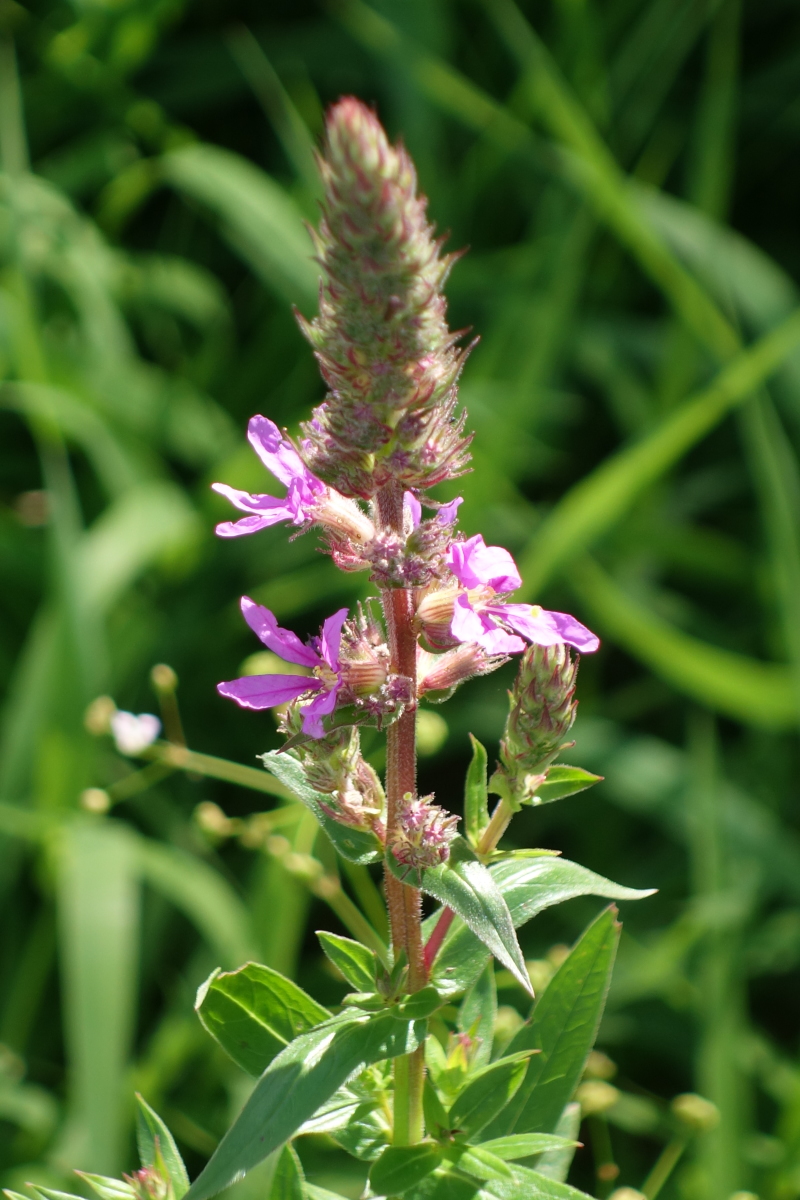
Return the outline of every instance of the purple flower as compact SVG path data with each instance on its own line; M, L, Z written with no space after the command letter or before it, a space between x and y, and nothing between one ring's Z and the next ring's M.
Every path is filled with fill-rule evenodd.
M421 522L422 516L422 510L420 500L410 491L405 491L403 501L405 514L410 521L412 530L417 529ZM463 497L456 497L455 499L441 506L436 515L436 519L440 525L444 526L452 524L456 521L458 508L463 502Z
M346 608L340 609L323 623L320 635L305 645L297 635L278 626L275 616L267 609L244 596L241 601L242 612L248 624L265 646L285 661L297 664L311 671L312 675L290 675L276 674L244 677L217 685L217 692L246 708L261 710L287 703L309 693L316 693L310 703L303 708L303 732L316 739L325 735L321 718L333 712L342 682L339 656L342 628L348 612Z
M299 525L315 519L315 509L327 490L324 484L307 468L289 440L283 436L274 422L260 415L251 418L248 427L248 439L266 468L287 488L287 495L282 499L266 494L253 495L221 483L212 483L212 489L230 500L236 507L250 515L235 522L225 522L216 526L216 533L223 537L237 537L255 532L283 521Z
M490 586L495 592L510 592L521 586L522 581L511 554L505 548L493 546L487 547L481 534L475 536L463 542L454 542L449 549L447 560L451 570L461 584L469 589L484 585Z
M457 597L450 626L450 634L460 642L475 642L491 655L518 653L525 649L525 640L544 647L567 643L583 653L596 652L600 640L587 628L569 614L544 609L536 605L503 602L497 598L497 593L507 593L519 587L522 581L512 556L503 547L487 547L480 534L466 541L453 543L448 553L449 568L467 591Z

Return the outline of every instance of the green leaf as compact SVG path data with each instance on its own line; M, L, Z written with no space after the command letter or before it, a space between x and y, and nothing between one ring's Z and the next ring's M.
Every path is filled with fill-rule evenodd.
M306 781L300 763L289 754L281 751L271 751L260 756L266 768L291 790L294 795L312 811L336 849L345 859L362 865L383 859L383 848L377 836L370 831L344 826L327 815L322 806L329 803L329 798L311 788Z
M375 954L360 943L349 938L318 930L316 935L326 956L334 966L357 991L370 992L375 990L378 963Z
M512 1053L538 1049L542 1052L533 1059L528 1075L513 1102L487 1130L487 1136L497 1137L526 1132L549 1132L554 1130L581 1077L586 1060L594 1042L607 995L619 934L615 908L611 905L589 927L552 979L528 1022L517 1032L508 1049Z
M452 842L449 860L441 866L420 872L418 883L424 891L452 909L491 952L514 976L526 990L533 994L507 905L491 873L478 859L466 841L459 837ZM390 853L385 857L393 873L401 880L407 876L407 869Z
M481 1143L481 1148L490 1152L504 1161L512 1161L551 1151L560 1151L576 1148L580 1144L572 1139L554 1134L534 1133L527 1133L492 1139Z
M555 1128L555 1134L568 1140L568 1146L561 1150L556 1149L544 1153L537 1163L536 1169L541 1174L558 1181L565 1182L568 1176L577 1143L572 1139L577 1139L580 1130L581 1118L581 1107L576 1101L566 1105ZM538 1135L521 1135L525 1137Z
M447 1158L457 1169L484 1181L513 1178L511 1170L502 1159L489 1152L482 1146L468 1146L464 1147L454 1146L446 1154Z
M399 1015L412 1020L425 1019L443 1005L443 1000L435 987L429 985L411 994L398 1005L397 1011Z
M411 1146L388 1146L370 1169L369 1180L373 1193L389 1195L400 1194L417 1185L437 1168L442 1160L442 1150L437 1146L426 1142Z
M451 1106L448 1116L449 1127L467 1139L472 1139L492 1120L498 1116L518 1091L525 1077L532 1049L522 1048L522 1053L515 1051L474 1074Z
M104 1200L135 1200L136 1193L133 1187L125 1181L97 1174L80 1171L74 1172L93 1189L92 1190Z
M156 1165L159 1160L167 1174L176 1200L180 1200L189 1188L189 1178L184 1164L171 1133L162 1119L137 1092L136 1099L136 1130L137 1146L142 1167Z
M305 1183L306 1193L310 1200L348 1200L339 1193L334 1193L309 1183Z
M500 1200L518 1200L524 1196L526 1200L592 1200L587 1194L565 1183L559 1182L533 1170L516 1165L511 1170L512 1180L496 1180L486 1184L486 1192Z
M438 1137L449 1131L448 1114L441 1101L435 1086L430 1076L430 1069L428 1069L424 1082L423 1099L423 1109L426 1128L432 1136ZM432 1039L429 1038L426 1044L426 1058Z
M618 885L569 860L547 855L521 858L510 858L490 866L491 874L504 897L515 926L519 927L546 908L577 896L594 895L617 900L638 900L653 894L651 890L637 890ZM432 980L442 995L454 995L472 984L484 969L487 959L485 948L465 924L454 922L435 961ZM439 915L435 913L425 922L425 936L429 934Z
M207 1200L240 1177L287 1140L351 1077L373 1063L414 1051L425 1034L424 1025L415 1026L388 1013L369 1015L353 1010L346 1011L297 1038L270 1063L238 1117L187 1194L189 1200Z
M538 788L536 793L532 798L523 800L523 804L534 806L545 804L574 795L592 786L604 778L577 767L561 764L555 764L548 769L546 779Z
M268 1200L305 1200L306 1194L304 1177L301 1165L294 1149L291 1144L286 1144L280 1153L269 1191Z
M251 1075L259 1076L279 1053L297 1037L330 1018L330 1013L294 983L270 968L256 963L249 963L234 972L222 973L217 969L199 989L195 1008L203 1026L219 1043L236 1063Z
M488 757L485 747L470 733L470 739L473 751L465 782L464 815L465 836L473 847L477 849L482 835L489 822L487 772Z
M472 1062L476 1068L486 1065L491 1057L494 1029L497 1012L497 996L493 964L490 960L483 972L465 995L459 1010L458 1021L458 1028L460 1032L478 1040L478 1046L472 1058Z

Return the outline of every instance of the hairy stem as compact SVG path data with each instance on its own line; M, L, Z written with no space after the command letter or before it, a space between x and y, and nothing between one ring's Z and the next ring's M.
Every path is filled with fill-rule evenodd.
M508 826L514 814L513 810L507 800L502 798L495 808L489 823L485 829L478 847L478 853L482 855L491 854L496 848L501 838Z
M422 939L421 920L421 896L419 890L401 883L387 867L385 871L387 901L393 946L396 954L404 949L409 963L409 990L416 991L425 986L427 975ZM386 782L387 806L387 840L391 845L404 795L416 795L416 737L415 712L409 709L387 730L387 759ZM424 1049L422 1045L415 1053L395 1060L394 1140L396 1144L413 1144L423 1136L422 1097L424 1078ZM414 606L412 590L396 588L383 592L382 599L388 631L392 670L416 682L416 638L413 627ZM382 528L403 533L403 495L400 486L389 485L377 495L378 519Z

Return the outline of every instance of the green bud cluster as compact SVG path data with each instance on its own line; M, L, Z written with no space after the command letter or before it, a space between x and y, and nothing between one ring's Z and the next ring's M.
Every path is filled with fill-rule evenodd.
M468 459L463 416L456 416L457 381L466 352L456 349L457 334L450 333L445 319L446 303L442 290L455 256L440 254L441 245L426 217L426 199L418 195L415 168L403 146L392 147L373 111L351 96L335 104L328 113L326 145L320 164L325 190L322 221L314 243L323 272L319 314L311 323L300 317L300 325L314 348L330 394L304 427L303 455L312 472L343 494L368 499L393 480L406 488L426 488L461 473Z
M578 662L564 643L546 647L533 644L524 652L514 686L509 693L510 709L500 747L500 764L492 781L499 793L518 803L531 798L564 744L564 740L574 722L577 711L575 696Z
M385 796L378 774L362 756L358 726L348 726L334 731L318 739L299 738L292 748L292 753L300 760L307 783L317 792L331 797L330 804L322 805L330 816L344 824L359 828L371 828L382 837ZM300 735L302 726L302 709L293 703L282 716L280 729L290 737Z

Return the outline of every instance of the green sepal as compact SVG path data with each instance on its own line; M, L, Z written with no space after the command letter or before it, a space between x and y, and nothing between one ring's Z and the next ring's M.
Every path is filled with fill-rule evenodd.
M548 769L545 781L540 784L533 796L522 800L522 804L530 806L539 806L571 796L585 790L603 780L602 776L593 774L581 768L562 764L555 764Z
M356 990L362 992L374 991L378 969L377 957L373 952L360 943L351 939L324 931L317 931L316 935L326 956L333 965Z
M487 773L488 755L483 745L470 733L469 735L473 751L465 782L464 811L464 822L465 836L472 846L477 849L484 831L489 823Z
M443 1157L441 1148L434 1143L425 1142L410 1146L388 1146L370 1169L369 1180L372 1191L381 1195L398 1195L419 1184L439 1166Z
M173 1136L161 1118L146 1102L140 1094L136 1093L136 1134L137 1146L142 1167L154 1166L165 1174L175 1199L180 1200L189 1189L189 1177Z
M450 1130L466 1139L472 1139L491 1121L498 1116L516 1094L525 1078L532 1051L527 1049L519 1053L513 1053L482 1069L471 1077L450 1108L448 1119Z
M331 818L325 810L330 798L310 787L305 778L301 764L289 754L282 751L272 751L259 756L267 770L288 787L297 798L311 810L339 854L350 861L360 864L365 864L378 861L383 858L383 847L377 836L371 831L347 826Z
M195 1008L201 1023L236 1063L251 1075L260 1076L273 1059L299 1035L329 1019L331 1014L294 983L270 968L260 964L249 963L232 972L215 971L198 990Z

